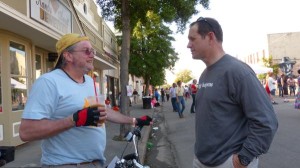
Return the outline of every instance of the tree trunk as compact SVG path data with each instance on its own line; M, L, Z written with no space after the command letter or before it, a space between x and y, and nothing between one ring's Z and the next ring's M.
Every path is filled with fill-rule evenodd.
M143 76L145 84L146 84L145 91L144 90L145 96L149 96L150 92L149 94L150 81L150 77L146 75L147 76Z
M130 8L129 4L129 0L122 0L122 39L121 50L120 69L120 73L121 93L121 101L120 106L121 106L120 110L121 113L126 115L128 116L130 115L129 108L129 98L127 95L127 90L126 86L128 85L129 76L128 69L129 58L130 46L130 11L129 13ZM127 125L121 124L120 129L120 137L124 137L124 136L130 129L130 125Z

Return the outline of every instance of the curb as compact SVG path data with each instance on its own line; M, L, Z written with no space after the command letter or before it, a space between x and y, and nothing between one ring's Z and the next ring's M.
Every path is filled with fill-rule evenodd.
M151 132L152 126L146 126L148 127L144 128L144 131L142 131L144 136L142 136L142 137L139 148L140 162L141 164L145 164L144 163L146 157L147 151L147 143Z
M142 136L140 147L139 149L140 161L141 164L144 164L147 152L147 143L149 139L152 129L153 125L149 126L148 126L142 130L145 130L141 132L144 132L141 134L145 136ZM151 108L152 112L151 116L153 120L155 120L154 116L155 110L156 109L152 109ZM163 112L163 105L161 105L159 111ZM158 112L157 110L156 112Z

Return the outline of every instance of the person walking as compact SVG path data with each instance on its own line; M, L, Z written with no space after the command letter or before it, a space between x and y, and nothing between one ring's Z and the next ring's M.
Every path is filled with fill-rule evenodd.
M183 116L184 118L183 113L185 109L184 91L185 91L184 87L182 86L182 82L180 81L177 82L176 96L177 106L178 110L179 118L183 118Z
M185 85L184 88L184 94L185 100L186 102L189 97L190 99L190 94L189 96L190 92L189 94L189 89L188 85Z
M267 79L266 87L267 85L269 89L269 93L267 92L269 95L270 99L272 103L273 104L275 105L279 103L275 102L274 98L276 90L275 83L276 85L276 82L273 77L273 72L268 72L267 78L266 81Z
M157 88L155 88L154 95L156 99L156 101L160 101L159 100L160 95Z
M143 126L151 123L152 119L148 116L144 116L140 118L134 118L115 112L111 109L102 107L92 107L88 102L88 97L97 95L93 80L87 73L94 69L93 62L96 51L93 49L88 37L77 34L65 34L56 44L56 49L59 57L54 70L39 77L33 85L23 113L19 131L21 140L26 141L43 140L41 146L42 153L41 164L43 168L57 167L62 168L67 167L71 168L80 167L100 168L104 165L105 159L104 153L106 142L105 123L100 123L106 120L118 123Z
M161 102L165 102L165 92L164 88L161 88L161 92L160 90L161 94Z
M166 96L168 102L170 98L170 89L168 87L165 89L165 92Z
M277 86L279 94L279 97L283 97L283 87L281 81L282 76L283 74L277 78Z
M170 93L172 106L173 108L173 112L178 112L178 109L176 101L177 101L176 94L176 87L177 87L176 83L173 83L171 88L170 89Z
M284 98L284 102L286 102L286 103L290 101L284 96L287 95L288 95L288 89L287 76L283 74L281 76L282 93L282 97Z
M292 78L292 74L288 79L287 81L289 88L289 92L290 90L289 95L292 96L292 93L294 97L295 95L296 90L295 92L296 88L296 83L293 77Z
M193 168L258 168L259 156L267 152L273 139L278 127L278 122L271 102L263 87L257 78L253 70L246 64L230 55L225 53L222 46L223 38L223 34L222 29L218 21L212 18L205 18L202 17L191 23L188 36L188 43L187 47L190 49L193 59L200 59L206 64L206 68L201 75L198 82L199 86L196 96L195 115L196 138L194 147L195 157L193 163Z
M191 89L192 99L192 103L190 111L191 113L195 113L195 98L197 91L197 87L196 83L197 85L197 81L198 80L194 79L191 85Z
M133 92L134 104L137 104L138 95L139 95L136 89L135 88Z
M298 73L297 81L298 89L295 100L294 106L296 109L300 109L300 69L297 71Z

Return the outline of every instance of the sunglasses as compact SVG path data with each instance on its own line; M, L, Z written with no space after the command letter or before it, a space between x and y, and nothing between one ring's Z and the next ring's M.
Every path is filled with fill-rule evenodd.
M77 50L79 51L73 50L68 52L82 52L86 54L87 55L92 55L90 54L96 55L96 51L92 48L93 49L88 49L88 48L84 50Z
M207 19L203 17L199 17L196 21L197 22L202 22L200 21L207 23L210 27L212 30L211 31L215 34L216 34L213 27L208 21Z

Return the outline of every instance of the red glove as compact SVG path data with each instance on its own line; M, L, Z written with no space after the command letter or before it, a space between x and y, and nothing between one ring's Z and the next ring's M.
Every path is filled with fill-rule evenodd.
M80 110L73 114L73 121L75 122L76 126L76 127L85 126L97 126L97 122L99 121L99 117L100 115L98 111L98 108L96 107L91 108L89 107L90 108L85 108L81 110Z
M150 125L152 121L152 118L147 115L143 116L139 118L136 118L137 124L135 124L141 128L146 125Z

